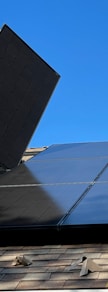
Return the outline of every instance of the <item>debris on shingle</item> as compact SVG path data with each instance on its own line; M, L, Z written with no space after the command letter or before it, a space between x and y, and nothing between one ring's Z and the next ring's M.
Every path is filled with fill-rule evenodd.
M72 264L71 265L68 269L68 271L73 271L77 269L79 270L81 268L80 272L80 276L84 276L91 272L103 271L101 270L103 270L101 266L97 265L93 260L89 259L85 256L83 256Z
M32 264L32 261L23 255L24 256L18 256L16 257L14 262L14 266L20 265L27 266Z
M73 263L71 265L68 269L68 271L69 271L73 270L77 268L77 266L81 265L87 258L86 256L82 256L82 257ZM79 269L79 268L78 267L78 269Z
M85 259L85 260L82 265L81 271L80 272L80 276L84 276L91 272L96 272L104 270L101 268L103 267L101 267L94 262L93 260L89 259Z

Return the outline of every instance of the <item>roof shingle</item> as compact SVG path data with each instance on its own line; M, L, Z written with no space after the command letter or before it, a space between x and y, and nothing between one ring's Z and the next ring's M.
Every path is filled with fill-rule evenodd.
M71 245L49 245L37 246L1 247L0 250L0 290L31 290L42 289L46 290L51 289L68 289L72 288L76 289L99 288L103 288L103 289L108 287L108 244L93 244ZM89 273L85 276L81 277L80 274L80 266L76 267L74 270L70 270L71 264L78 260L81 256L85 256L93 260L102 267L102 271ZM20 255L24 255L28 257L33 263L29 266L14 266L14 262L15 258Z

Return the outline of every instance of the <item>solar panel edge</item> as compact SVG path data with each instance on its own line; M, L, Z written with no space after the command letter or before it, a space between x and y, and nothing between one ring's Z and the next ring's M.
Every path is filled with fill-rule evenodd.
M2 27L0 31L1 32L6 29L7 29L13 34L27 47L29 47L27 48L31 50L29 51L32 51L36 56L37 54L37 58L38 56L40 60L41 58L41 61L47 65L52 71L55 71L53 72L57 75L58 79L58 81L61 77L61 75L51 66L37 53L36 52L33 48L28 45L28 43L25 43L27 42L23 40L14 30L5 23Z

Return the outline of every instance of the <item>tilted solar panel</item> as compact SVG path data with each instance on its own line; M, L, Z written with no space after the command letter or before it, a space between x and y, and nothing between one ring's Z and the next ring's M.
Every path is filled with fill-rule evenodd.
M4 166L4 168L12 168L17 166L28 144L41 117L57 83L60 77L60 75L52 68L36 53L11 29L6 25L4 25L0 33L0 165Z

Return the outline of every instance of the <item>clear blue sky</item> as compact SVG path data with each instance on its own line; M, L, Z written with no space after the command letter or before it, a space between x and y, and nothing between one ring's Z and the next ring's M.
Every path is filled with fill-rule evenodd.
M32 147L49 146L55 144L79 142L102 141L108 141L108 0L21 0L0 0L0 28L6 23L37 53L56 71L60 74L61 77L53 93L28 146Z

